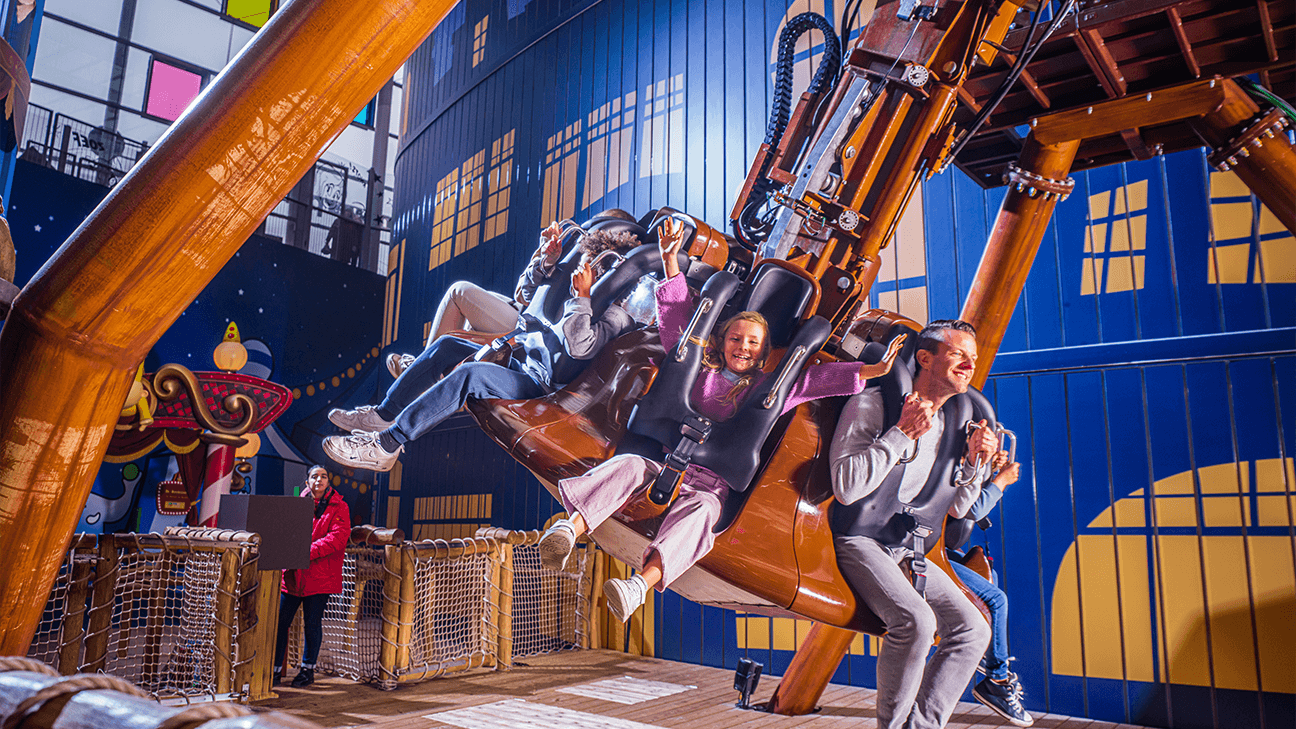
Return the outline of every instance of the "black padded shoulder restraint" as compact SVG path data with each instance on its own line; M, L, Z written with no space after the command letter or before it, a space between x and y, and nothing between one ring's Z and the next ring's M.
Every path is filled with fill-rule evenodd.
M559 387L574 380L592 360L579 360L567 355L556 327L562 317L565 304L570 298L570 276L580 263L581 254L574 241L580 236L572 234L566 244L569 248L548 279L538 287L530 303L519 315L519 329L503 338L517 337L527 357L549 362L552 387ZM642 245L630 251L610 272L599 279L591 289L591 306L593 319L601 317L609 305L621 299L631 291L643 275L660 266L657 247ZM636 225L627 221L615 221L625 225Z
M831 333L831 325L821 317L813 317L798 329L775 370L753 387L733 417L723 422L715 422L697 413L689 399L702 365L703 351L724 306L739 288L740 280L732 274L724 271L713 274L703 287L697 310L678 345L666 352L653 385L631 414L627 431L618 447L618 453L632 453L660 461L665 450L664 467L650 491L650 498L657 504L669 504L676 494L684 472L690 463L700 465L722 477L733 491L746 492L759 467L761 447L781 412L787 397L811 356L821 347Z
M943 429L932 470L918 494L910 502L902 502L899 497L900 484L906 469L905 463L898 463L871 494L849 505L834 501L829 516L834 534L850 536L867 536L888 547L904 547L914 550L912 568L915 588L922 595L925 591L925 551L930 548L933 535L940 533L945 517L956 494L953 484L954 469L961 458L965 439L964 426L973 416L973 398L981 394L952 396L940 409ZM884 419L882 432L886 432L898 422L905 395L912 391L912 374L908 363L898 358L891 372L881 379ZM878 362L885 352L885 346L870 342L860 356L863 361Z

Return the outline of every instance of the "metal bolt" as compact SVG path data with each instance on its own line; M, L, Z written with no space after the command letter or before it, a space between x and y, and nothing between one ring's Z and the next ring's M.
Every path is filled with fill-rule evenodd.
M856 150L854 146L848 146L845 151L843 155L845 159L850 159L854 157L856 153Z
M1146 101L1151 102L1153 98L1153 97L1152 93L1148 92L1146 96Z
M1094 109L1093 108L1091 105L1087 110L1087 114L1091 115L1092 114Z

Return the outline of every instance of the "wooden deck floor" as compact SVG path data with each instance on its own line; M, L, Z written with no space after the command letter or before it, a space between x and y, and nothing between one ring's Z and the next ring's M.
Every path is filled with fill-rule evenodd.
M785 717L737 709L732 671L604 651L578 651L528 658L509 672L478 671L401 687L391 692L326 676L307 689L279 688L279 699L259 702L256 708L279 710L308 719L326 727L364 727L368 729L529 728L631 729L702 727L721 729L743 727L826 729L874 726L875 690L831 685L823 695L820 712L800 717ZM977 703L960 704L948 726L955 729L1005 726L1007 722ZM1135 729L1124 725L1051 715L1036 716L1035 727L1042 729ZM777 684L777 677L763 677L755 701L766 701Z

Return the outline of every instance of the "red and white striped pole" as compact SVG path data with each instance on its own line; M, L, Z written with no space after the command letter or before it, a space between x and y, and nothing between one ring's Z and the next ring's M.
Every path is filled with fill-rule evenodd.
M220 495L230 493L235 459L235 446L211 442L207 448L207 455L205 469L204 485L199 503L199 526L208 527L216 527L220 505Z

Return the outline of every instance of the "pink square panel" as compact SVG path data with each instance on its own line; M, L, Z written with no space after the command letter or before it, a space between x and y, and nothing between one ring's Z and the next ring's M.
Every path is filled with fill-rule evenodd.
M185 109L199 93L201 89L202 77L190 71L173 66L158 60L154 59L147 97L145 112L150 115L172 121L178 118Z

